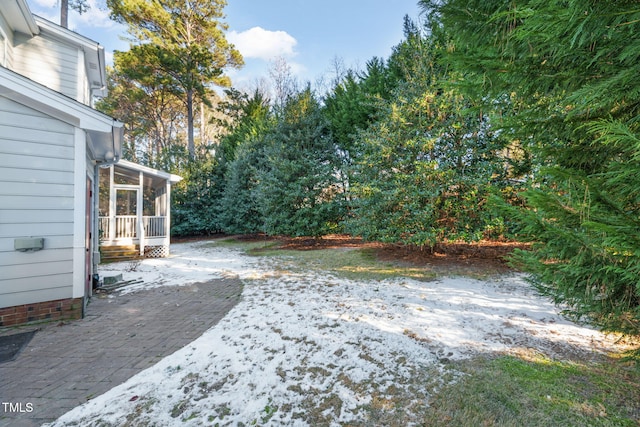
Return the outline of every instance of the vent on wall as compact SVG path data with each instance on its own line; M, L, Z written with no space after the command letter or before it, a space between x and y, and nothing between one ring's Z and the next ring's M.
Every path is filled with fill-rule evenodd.
M31 237L32 238L18 238L14 239L14 250L24 252L36 251L40 250L44 248L44 238L40 237L35 238Z

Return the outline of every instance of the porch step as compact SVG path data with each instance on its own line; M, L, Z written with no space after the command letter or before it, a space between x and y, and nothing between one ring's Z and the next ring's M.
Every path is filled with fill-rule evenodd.
M139 245L124 245L120 246L100 246L101 259L101 263L109 263L129 260L133 260L140 259L139 249Z

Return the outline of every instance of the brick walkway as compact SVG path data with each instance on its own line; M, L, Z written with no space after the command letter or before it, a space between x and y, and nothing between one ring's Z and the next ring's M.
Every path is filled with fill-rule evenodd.
M86 318L61 325L49 324L41 327L28 345L14 361L0 363L0 426L37 426L54 420L76 406L113 388L163 358L188 344L214 325L239 301L242 285L239 279L217 279L209 282L180 287L168 287L142 291L122 296L116 294L94 296L88 307ZM14 333L18 330L0 329L1 334ZM12 404L14 412L10 412L8 403ZM20 330L34 329L25 327Z

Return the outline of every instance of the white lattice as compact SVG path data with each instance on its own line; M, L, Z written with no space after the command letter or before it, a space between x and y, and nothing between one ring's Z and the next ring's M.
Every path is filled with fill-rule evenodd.
M145 247L145 257L148 258L163 258L168 256L169 254L169 247L167 246L162 245L160 246L149 246Z

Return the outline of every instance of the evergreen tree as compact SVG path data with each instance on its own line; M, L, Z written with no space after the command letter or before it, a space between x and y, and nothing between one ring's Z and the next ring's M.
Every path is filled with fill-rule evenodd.
M568 313L577 318L588 318L605 329L640 334L640 205L636 190L640 188L639 113L640 91L636 82L640 69L640 12L635 1L596 2L587 0L556 1L528 0L515 3L496 0L451 0L444 2L422 0L422 4L452 39L449 59L464 75L460 82L466 92L499 107L508 99L511 113L502 124L507 133L533 150L535 183L524 195L528 209L511 212L522 224L522 236L536 243L533 251L518 253L516 260L533 274L532 279L541 291L569 307Z
M224 232L236 234L245 233L255 233L263 230L264 221L257 202L256 191L258 184L258 173L265 168L264 138L273 126L273 119L270 107L266 99L259 91L255 91L251 98L239 93L235 93L236 100L235 104L236 118L229 133L222 139L218 156L221 160L221 166L224 166L225 182L223 193L220 203L220 212L219 221Z
M273 123L271 109L268 98L258 90L255 90L251 97L234 89L227 91L227 102L222 103L220 107L224 109L226 115L232 118L231 122L227 126L227 133L221 138L218 149L217 156L224 162L232 162L236 157L236 149L247 142L261 138L269 130Z
M494 218L487 207L487 200L493 186L492 181L504 173L504 165L498 154L503 146L490 130L486 117L470 108L470 103L460 94L448 87L449 76L440 62L439 47L434 38L427 38L411 33L408 40L396 49L404 52L397 68L405 70L404 81L393 93L392 99L384 105L377 122L358 134L358 156L356 160L352 192L354 197L350 228L355 233L369 239L432 247L439 241L460 239L475 240L503 231L500 218Z
M224 178L216 160L208 160L206 161L191 161L181 172L183 179L173 187L172 196L172 234L189 236L200 235L212 235L221 231L221 226L219 222L220 208L219 200L221 199L224 186Z
M219 216L222 229L225 233L234 234L252 234L264 231L264 218L259 201L258 192L260 172L266 168L264 140L254 137L246 141L237 148L235 159L228 164L225 175L225 185L222 197L220 201L221 207Z
M343 217L343 190L340 186L340 174L342 163L336 146L331 136L328 124L321 111L320 104L308 86L304 91L290 97L279 113L276 127L265 136L265 152L266 168L260 172L257 194L261 211L264 217L264 229L269 234L282 234L294 236L320 236L336 230L337 225Z
M324 111L330 123L332 133L338 145L347 153L353 149L353 142L357 131L366 129L376 118L380 100L386 100L391 97L392 89L397 85L398 81L391 81L385 62L377 57L367 62L365 71L360 73L349 69L324 100Z

